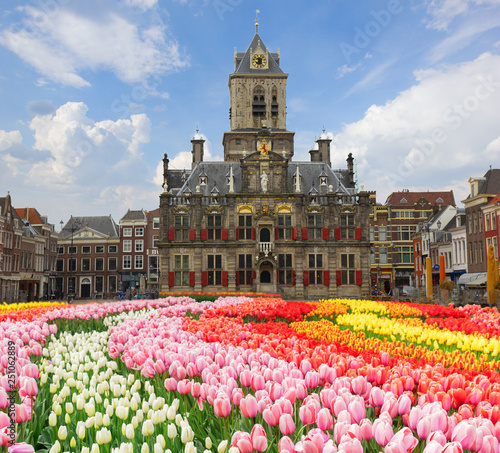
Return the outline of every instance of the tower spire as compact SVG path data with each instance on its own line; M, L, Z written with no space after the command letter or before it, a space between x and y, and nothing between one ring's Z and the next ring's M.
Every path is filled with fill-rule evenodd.
M256 35L258 32L258 24L259 26L258 19L258 15L260 12L261 11L257 9L256 12L255 24L256 30Z

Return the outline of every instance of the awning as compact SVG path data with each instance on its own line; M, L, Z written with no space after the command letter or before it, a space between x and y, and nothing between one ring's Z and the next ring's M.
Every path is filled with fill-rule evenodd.
M486 284L487 277L486 272L482 272L480 273L466 273L461 275L458 280L458 285L473 286L480 286L484 284Z

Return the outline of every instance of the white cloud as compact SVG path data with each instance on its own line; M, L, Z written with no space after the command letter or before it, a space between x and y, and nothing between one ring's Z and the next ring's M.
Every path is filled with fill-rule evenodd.
M500 118L497 113L497 107L500 103L500 56L485 53L475 60L445 67L440 70L423 70L415 72L416 84L383 105L372 105L358 122L347 124L333 139L332 162L334 167L345 167L345 158L350 151L358 162L359 178L364 180L366 190L382 187L382 201L392 191L416 186L422 190L442 190L442 180L467 180L471 173L483 174L487 170L484 157L498 150L498 131L500 127Z
M187 65L187 61L182 55L177 42L168 35L166 27L160 20L156 19L154 24L141 25L118 13L119 8L107 9L102 4L96 3L99 14L87 16L70 9L71 4L65 6L59 5L57 10L50 15L34 7L22 7L25 20L23 24L15 24L0 33L0 43L15 53L46 78L55 82L76 87L83 87L91 85L80 73L87 71L107 70L112 72L121 80L128 83L142 82L149 77L180 69ZM152 7L155 2L134 0L136 6ZM47 83L42 79L39 84Z
M9 132L2 130L0 130L0 152L4 151L8 149L13 145L22 143L22 136L20 132L21 131L13 131Z
M427 27L441 30L446 29L451 22L458 16L465 15L473 8L477 8L479 6L489 6L500 5L500 0L427 0L427 12L429 15L427 22Z
M345 64L337 69L337 79L343 78L346 75L352 72L353 72L360 67L361 63L358 63L358 64L350 66L346 64Z
M125 0L125 3L130 6L134 7L138 7L140 9L144 11L156 7L158 3L158 0Z

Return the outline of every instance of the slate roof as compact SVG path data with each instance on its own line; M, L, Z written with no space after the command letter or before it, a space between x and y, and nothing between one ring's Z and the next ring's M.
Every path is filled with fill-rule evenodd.
M258 33L256 33L253 38L253 39L246 52L237 52L235 56L235 74L284 74L279 65L279 53L273 53L268 51ZM264 53L268 52L269 60L268 65L268 69L258 69L253 67L250 60L251 49L253 51L259 47L259 44Z
M453 191L433 192L412 192L401 191L399 192L394 192L387 197L386 205L401 207L407 206L412 208L422 197L432 205L440 205L444 206L451 205L456 206L454 198ZM439 203L439 199L444 200ZM402 201L406 199L406 202Z
M235 193L244 192L241 183L241 171L240 162L234 162L225 161L221 162L203 162L198 164L192 171L189 177L177 194L179 196L196 192L196 186L199 185L202 195L209 196L216 187L220 195L225 196L229 190L229 186L226 181L232 164L234 181L234 189ZM289 162L288 167L287 193L295 193L294 176L298 166L301 179L301 193L309 194L314 186L320 195L328 193L328 186L332 184L334 192L338 192L349 193L344 183L347 172L332 170L325 162ZM323 173L327 178L327 185L320 185L319 176ZM207 179L207 185L200 185L200 175L205 174Z
M6 197L0 197L0 215L4 215L4 211L6 202Z
M169 190L173 189L180 188L184 185L185 180L184 182L183 178L187 178L191 171L192 170L180 170L174 169L172 170L168 169L167 172L167 178L168 186Z
M500 191L500 169L490 169L484 176L484 181L480 185L478 189L478 194L498 194Z
M124 220L144 220L146 219L146 215L144 211L142 210L131 210L129 209L125 215L120 219L120 222Z
M73 228L73 233L87 227L105 235L109 235L111 237L119 237L117 225L111 216L71 217L61 231L61 238L71 236Z

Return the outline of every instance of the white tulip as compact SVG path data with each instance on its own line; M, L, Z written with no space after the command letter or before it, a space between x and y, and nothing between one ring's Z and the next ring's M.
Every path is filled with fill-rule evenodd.
M206 449L211 450L212 446L212 441L210 437L206 437L205 441L205 445Z
M133 416L131 420L131 424L133 425L134 429L137 429L139 422L139 420L137 416Z
M156 442L161 445L162 448L165 448L166 442L164 436L162 434L158 434L156 438Z
M93 442L90 453L100 453L100 450L98 444L94 443Z
M95 418L93 417L89 417L85 422L85 426L88 430L89 429L93 427L94 427Z
M142 410L144 413L148 413L149 409L150 411L150 406L148 402L147 401L143 401L142 406Z
M85 402L85 398L84 400L83 396L78 396L76 400L76 404L77 410L81 410L84 409Z
M134 428L132 424L128 424L126 427L125 433L125 437L130 440L134 438L135 436L135 432Z
M185 446L185 453L196 453L197 450L196 449L193 442L188 442Z
M183 419L181 415L182 414L176 414L175 421L176 425L180 427L182 424Z
M128 418L128 416L129 408L124 406L118 406L116 409L116 416L121 419L124 420Z
M82 440L85 438L85 424L78 426L76 432L79 438Z
M69 414L67 412L65 415L65 422L67 425L71 424L71 418Z
M73 404L71 402L67 402L66 404L65 402L65 409L67 413L68 414L72 414L74 410Z
M95 398L96 404L101 404L103 400L102 399L101 395L98 392L96 395L95 393Z
M142 425L142 435L146 437L152 435L154 432L154 426L151 420L150 419L146 419Z
M66 439L67 435L67 427L64 425L63 425L59 427L58 432L58 438L63 441Z
M171 421L175 419L176 415L176 408L172 405L168 408L167 413L167 419Z
M225 453L226 450L228 445L228 440L223 440L219 445L217 449L218 453Z
M138 419L139 422L142 422L144 418L144 414L142 410L140 409L138 409L136 413L136 415Z
M156 443L155 443L153 447L153 452L156 453L163 453L163 449L160 444Z
M147 443L143 443L142 447L141 448L141 453L149 453L149 448Z
M130 410L131 408L134 412L137 411L138 407L138 401L134 398L133 397L130 401Z
M172 406L174 406L176 411L179 409L180 401L178 398L175 398L172 403Z
M177 428L174 424L170 423L168 426L167 430L167 434L170 439L175 439L173 438L177 437Z
M95 427L96 429L100 427L101 426L103 422L103 418L102 413L98 412L96 412L95 415Z
M49 416L49 424L51 427L55 427L57 423L57 417L55 413L53 412L51 412Z
M104 414L103 419L103 425L107 427L108 426L110 425L110 416L109 418L108 414Z

